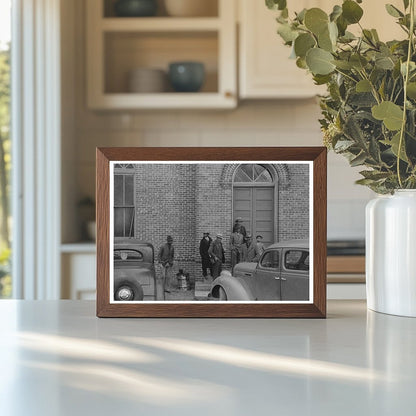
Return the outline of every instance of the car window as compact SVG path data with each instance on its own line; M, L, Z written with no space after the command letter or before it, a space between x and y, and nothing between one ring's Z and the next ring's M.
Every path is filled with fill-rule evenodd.
M123 261L127 261L131 260L135 261L139 261L143 260L143 255L140 251L129 249L115 249L114 252L114 260Z
M309 252L305 250L287 250L285 254L284 261L284 265L285 269L290 270L294 270L309 271Z
M279 251L275 250L272 250L265 253L261 260L261 267L265 268L278 269L279 267Z

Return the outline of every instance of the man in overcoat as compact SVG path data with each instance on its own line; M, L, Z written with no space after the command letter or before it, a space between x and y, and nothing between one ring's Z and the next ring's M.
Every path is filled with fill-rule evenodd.
M207 276L207 269L211 270L210 271L210 275L212 276L213 275L212 266L209 254L209 248L212 242L212 240L208 232L204 232L206 233L203 233L203 237L200 242L200 246L199 249L201 257L202 267L203 276L206 280Z
M169 287L171 282L172 270L174 259L174 255L173 238L168 234L166 243L160 247L158 255L158 259L163 269L163 299L165 299L165 293L170 293Z
M222 234L217 234L216 238L211 244L209 248L209 255L213 258L214 262L212 267L213 271L212 277L214 279L219 276L222 270L222 265L225 261L225 254L222 243Z

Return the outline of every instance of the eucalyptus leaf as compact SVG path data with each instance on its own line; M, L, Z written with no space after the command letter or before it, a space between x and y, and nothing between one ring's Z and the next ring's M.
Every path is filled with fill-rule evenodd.
M297 68L298 67L302 69L306 69L308 68L306 62L305 58L303 57L298 57L296 61Z
M286 24L280 24L278 28L278 33L287 44L289 44L297 38L298 34L299 33L290 26L291 25L284 23Z
M287 1L285 0L265 0L265 3L268 8L272 10L281 10L285 9L287 5Z
M329 16L331 22L335 22L342 14L342 7L338 5L335 5L333 8L333 10Z
M385 7L388 13L392 16L397 18L405 16L404 15L401 11L391 4L386 4Z
M329 30L328 26L327 29L319 34L318 37L318 44L320 48L325 50L329 52L333 52L334 50L334 45L331 39L329 31Z
M348 31L345 31L344 35L339 37L338 40L339 42L344 43L349 43L357 39L355 35L352 33ZM339 32L339 28L337 24L337 28Z
M416 100L416 82L412 82L407 84L407 97L411 99Z
M364 29L363 32L362 32L365 39L369 44L374 45L376 42L371 31L372 30Z
M372 108L372 114L375 119L383 121L384 125L391 131L396 131L400 129L402 124L403 115L403 111L400 106L397 105L390 101L384 101L377 105Z
M352 146L354 145L354 142L350 140L338 140L334 146L334 150L338 152L343 152L347 150Z
M371 31L373 38L376 42L379 42L380 41L377 30L375 29L371 29Z
M348 70L352 69L352 65L350 62L342 60L333 60L332 63L338 68L342 70Z
M342 15L349 24L353 24L358 23L363 15L363 10L355 1L351 0L347 0L342 4L342 9L343 11Z
M342 14L341 17L340 15L336 21L339 33L341 37L345 35L347 27L348 27L348 23Z
M353 167L359 166L363 164L366 160L367 158L367 154L366 156L365 152L361 152L359 155L354 158L350 160L350 166Z
M319 48L313 48L308 51L306 55L306 62L310 71L315 75L316 74L322 75L326 75L334 71L335 65L332 63L333 59L333 55L329 52Z
M304 23L307 28L313 33L318 36L319 34L324 32L327 28L328 23L329 19L327 14L323 10L319 8L312 8L307 10L305 14Z
M297 20L302 23L304 22L305 15L307 10L305 7L301 12L297 13L296 16Z
M384 141L386 140L380 141L383 143L389 146L390 146L391 150L395 156L406 162L408 162L408 158L406 154L405 147L405 143L404 139L402 142L402 146L400 148L400 156L398 156L399 154L400 136L400 132L398 132L398 133L394 135L391 141Z
M393 70L394 68L395 62L394 62L392 57L391 57L380 56L375 59L375 64L378 68L386 70Z
M361 92L371 92L372 89L371 84L368 80L364 79L363 79L356 84L356 91L360 93Z
M368 179L377 180L384 179L390 176L392 174L388 172L382 172L375 170L371 170L369 171L363 171L359 172L364 178Z
M294 49L297 56L300 57L304 58L305 57L307 52L316 45L316 42L314 38L311 34L307 33L301 33L295 40L294 45Z
M331 79L331 76L327 74L327 75L314 74L313 79L316 85L323 85L329 83Z
M349 61L351 65L355 68L359 70L363 69L368 63L368 61L362 56L356 53L352 55Z

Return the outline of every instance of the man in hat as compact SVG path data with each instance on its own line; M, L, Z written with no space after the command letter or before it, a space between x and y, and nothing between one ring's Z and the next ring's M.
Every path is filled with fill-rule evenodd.
M210 271L210 273L211 277L213 273L212 268L212 266L209 254L209 248L211 244L212 240L208 232L204 232L206 233L203 233L203 237L200 242L200 246L199 249L201 257L202 269L204 279L208 278L207 277L207 269L211 270Z
M170 290L168 288L170 285L172 270L174 259L174 253L173 240L172 236L168 235L167 238L167 242L159 248L158 258L159 262L163 268L163 299L165 299L165 292L170 293Z
M243 245L245 244L244 240L244 236L241 232L241 227L236 226L238 227L234 227L234 232L231 234L230 239L231 262L232 274L236 264L237 264L243 260L243 252L244 248Z
M256 238L256 242L258 249L260 257L263 253L265 248L264 249L263 236L261 235L257 235Z
M245 244L243 244L243 261L246 262L257 262L260 258L260 252L256 242L253 242L253 240L251 234L248 234L247 237Z
M209 248L208 252L210 256L214 261L212 268L212 275L213 279L219 276L222 270L222 265L225 261L225 255L222 243L222 234L217 234L216 238L211 244Z
M235 232L238 227L240 229L240 233L243 235L244 239L245 239L247 235L246 229L243 224L242 226L243 221L242 217L237 217L235 220L235 222L233 228L233 232Z

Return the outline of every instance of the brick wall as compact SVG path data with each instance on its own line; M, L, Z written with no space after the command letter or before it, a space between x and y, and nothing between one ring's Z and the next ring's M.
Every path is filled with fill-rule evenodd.
M209 232L213 239L217 233L223 234L223 243L226 254L226 267L229 267L230 255L228 244L232 228L232 182L222 183L224 164L155 164L135 165L135 187L136 209L135 237L154 244L156 257L160 246L166 242L166 236L170 234L174 238L175 260L174 274L181 268L193 275L197 280L202 278L201 262L199 252L199 243L204 232ZM289 177L289 186L278 186L278 240L298 238L307 238L309 233L309 206L308 201L309 177L307 165L288 165Z
M284 189L279 189L278 226L278 236L279 240L284 240L304 238L309 238L309 202L308 198L309 190L309 165L303 164L288 164L289 176L289 186Z

